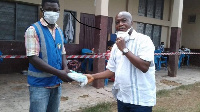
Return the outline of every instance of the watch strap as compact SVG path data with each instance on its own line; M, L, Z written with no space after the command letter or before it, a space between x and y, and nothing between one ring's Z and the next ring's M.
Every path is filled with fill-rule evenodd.
M128 53L129 51L129 49L128 48L124 48L122 52L123 54L124 55Z

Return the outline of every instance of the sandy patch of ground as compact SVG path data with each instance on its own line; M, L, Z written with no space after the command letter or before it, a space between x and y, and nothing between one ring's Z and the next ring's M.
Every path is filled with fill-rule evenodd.
M160 83L167 84L165 85L172 86L180 86L181 84L182 83L177 83L177 82L164 79L160 80Z
M109 82L108 85L103 88L99 89L94 88L90 85L86 85L86 86L82 88L75 82L71 83L63 83L62 88L63 86L60 108L61 112L70 112L80 110L80 108L84 108L84 107L96 105L97 103L111 101L109 102L114 101L111 91L112 86L113 82ZM26 80L26 76L19 73L14 73L16 74L0 74L0 89L1 87L0 95L0 112L28 112L29 104L29 94ZM183 67L180 69L178 69L178 73L176 77L171 77L167 76L167 70L164 70L156 71L156 80L157 90L168 89L174 88L183 85L191 84L196 82L200 82L200 68L198 67Z

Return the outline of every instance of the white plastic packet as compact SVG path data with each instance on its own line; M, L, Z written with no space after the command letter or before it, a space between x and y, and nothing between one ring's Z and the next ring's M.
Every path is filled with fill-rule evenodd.
M118 31L117 34L117 38L121 37L126 41L128 41L130 37L129 36L128 32L126 32Z
M88 82L88 80L86 76L81 73L78 73L74 71L70 70L72 73L69 73L67 74L69 77L77 82L79 82L81 87L85 86Z
M125 42L129 40L130 38L130 36L128 32L132 29L130 27L126 32L122 31L118 31L116 32L117 38L121 37L122 38L126 41Z

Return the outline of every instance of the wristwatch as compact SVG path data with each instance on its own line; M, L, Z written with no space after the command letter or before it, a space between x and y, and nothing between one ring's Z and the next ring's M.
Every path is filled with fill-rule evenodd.
M124 55L129 52L129 49L127 48L125 48L122 50L123 54Z

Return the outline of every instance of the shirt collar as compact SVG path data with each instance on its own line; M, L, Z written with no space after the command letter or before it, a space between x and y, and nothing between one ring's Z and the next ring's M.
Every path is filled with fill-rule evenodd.
M43 19L45 18L41 18L40 21L43 26L48 26L48 23ZM55 28L59 27L57 26L59 25L55 24Z
M136 35L137 35L137 33L133 28L133 30L130 36L130 40L134 40Z

